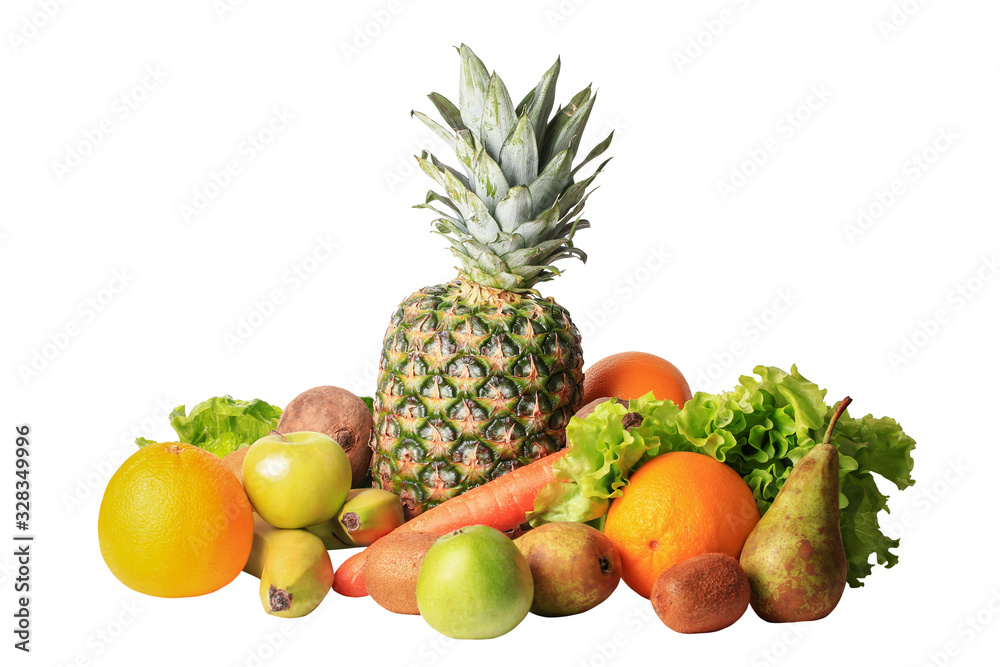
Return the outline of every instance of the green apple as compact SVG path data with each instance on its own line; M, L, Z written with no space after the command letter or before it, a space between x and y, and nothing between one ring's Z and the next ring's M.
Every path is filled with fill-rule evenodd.
M442 634L455 639L486 639L498 637L510 631L524 619L531 607L533 595L533 582L528 564L516 546L501 532L491 527L478 525L460 529L438 539L426 554L419 572L416 595L419 612L430 626Z
M350 490L352 475L350 461L338 443L328 436L317 432L303 431L284 434L274 432L257 440L248 450L243 462L243 485L248 497L256 512L268 523L279 528L294 529L326 522L335 516L345 501Z

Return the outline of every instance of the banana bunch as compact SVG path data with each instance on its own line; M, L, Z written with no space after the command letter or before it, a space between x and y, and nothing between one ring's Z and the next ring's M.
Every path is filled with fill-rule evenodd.
M389 491L377 489L352 489L338 515L325 523L301 529L277 529L255 514L253 546L244 571L260 579L260 600L266 613L287 618L304 616L314 610L326 596L333 584L334 572L328 550L367 546L403 523L403 513L398 497Z

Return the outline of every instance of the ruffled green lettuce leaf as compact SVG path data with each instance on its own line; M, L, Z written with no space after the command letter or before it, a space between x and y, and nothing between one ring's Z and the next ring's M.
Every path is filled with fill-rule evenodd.
M529 513L529 522L533 525L558 521L590 521L605 515L611 499L620 496L630 474L639 464L660 452L659 434L663 423L673 419L679 409L671 402L656 402L651 397L632 401L627 408L614 400L597 405L591 417L584 419L573 417L567 427L567 440L572 443L566 454L554 463L556 481L542 488L535 500L535 512ZM621 420L631 412L638 412L644 415L642 425L626 430Z
M178 437L178 441L198 446L221 458L244 445L249 445L276 428L282 409L259 399L249 401L235 400L229 395L210 399L198 404L187 414L184 405L176 407L169 416L170 422ZM141 447L156 442L143 438L136 438L136 444Z
M758 366L753 370L757 377L743 376L734 390L717 394L697 393L680 410L671 401L657 401L651 394L629 402L628 409L615 402L601 403L587 419L572 418L567 428L568 453L554 464L556 481L541 490L529 519L532 525L565 520L585 522L603 516L613 498L620 496L631 472L656 455L672 451L698 451L734 468L751 488L762 516L767 511L793 467L823 436L835 409L826 403L826 391L800 375L794 365L789 373L774 367ZM855 588L873 570L871 560L891 568L898 560L891 550L900 543L882 534L877 517L882 510L888 512L887 497L879 491L873 473L904 489L912 484L914 442L893 419L868 415L857 420L845 413L837 424L832 441L839 450L841 490L841 525L848 562L848 582ZM622 418L631 411L642 417L642 424L629 430L622 427Z

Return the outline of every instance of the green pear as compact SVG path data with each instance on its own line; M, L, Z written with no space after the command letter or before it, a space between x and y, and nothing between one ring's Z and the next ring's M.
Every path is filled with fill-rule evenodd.
M749 579L751 587L751 605L759 617L769 622L793 622L815 620L827 616L837 605L846 586L847 565L840 524L839 497L839 466L837 449L829 443L832 431L841 414L851 401L849 397L841 402L832 418L823 443L817 444L795 465L771 506L752 531L742 550L740 562Z

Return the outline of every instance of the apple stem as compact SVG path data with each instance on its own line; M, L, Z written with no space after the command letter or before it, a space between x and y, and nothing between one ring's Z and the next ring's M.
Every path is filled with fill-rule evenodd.
M852 401L851 397L847 396L840 403L837 407L831 420L825 435L824 444L830 444L832 433L837 422L845 410Z
M282 441L287 442L285 443L290 442L284 435L280 433L275 430L271 430L270 435L276 436L280 438Z

